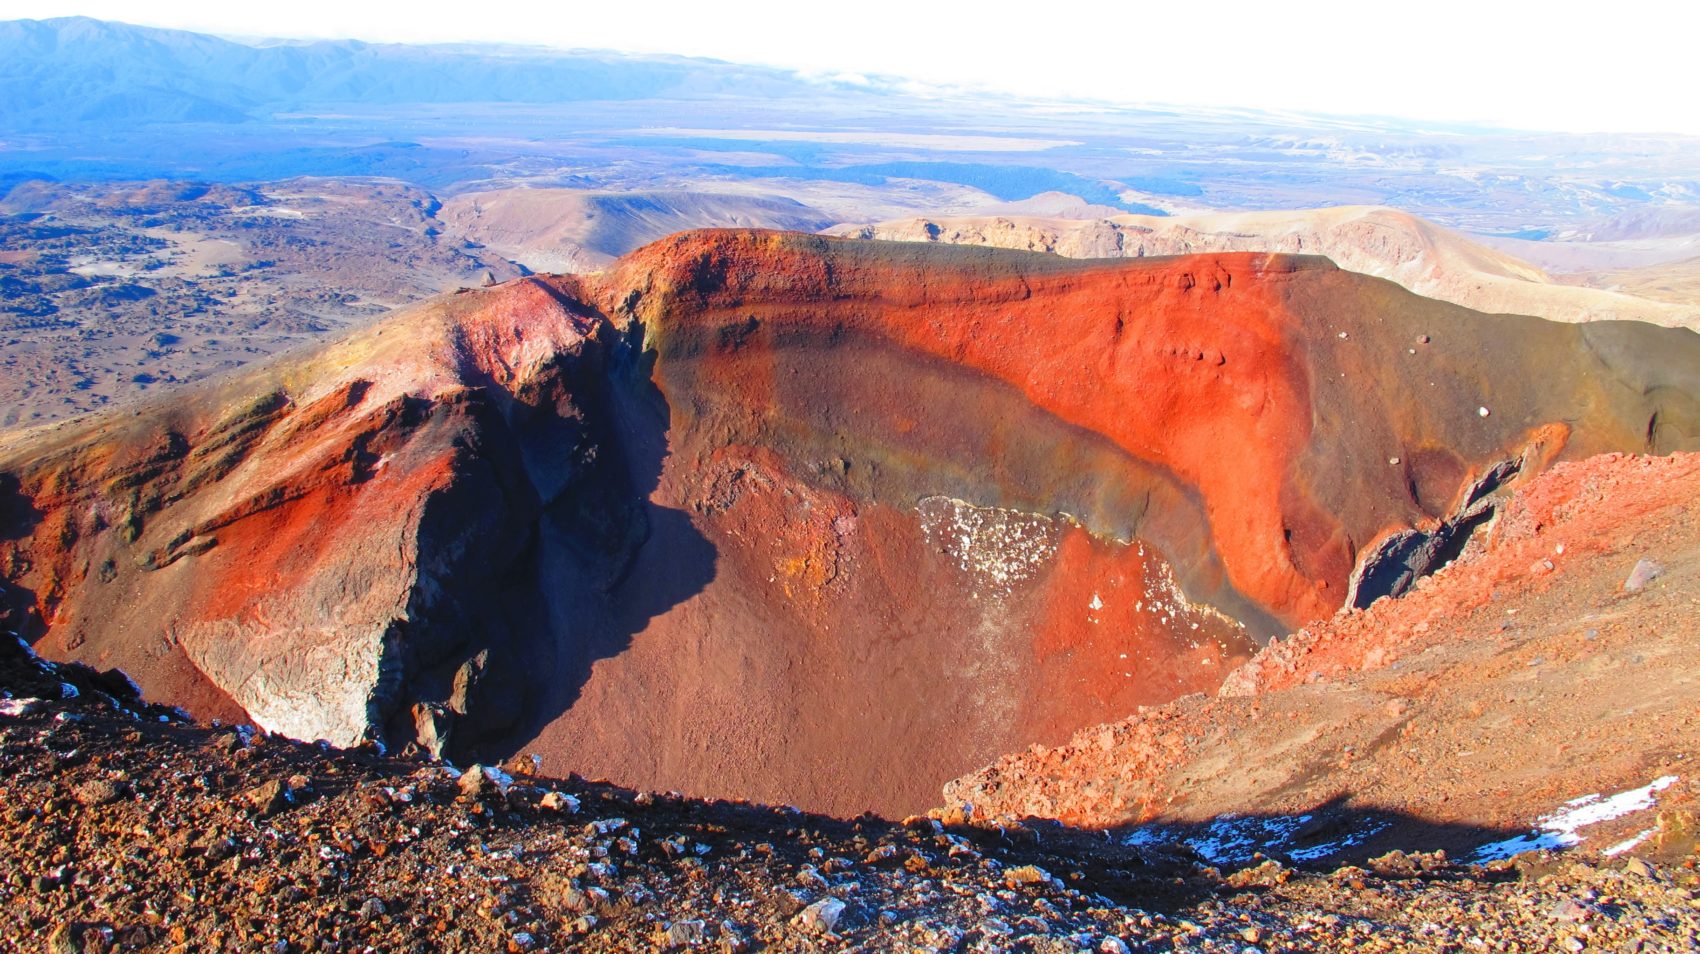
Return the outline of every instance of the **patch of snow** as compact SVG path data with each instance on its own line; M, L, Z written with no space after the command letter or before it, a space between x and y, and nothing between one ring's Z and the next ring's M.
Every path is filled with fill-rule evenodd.
M1161 835L1162 828L1158 826L1144 826L1133 831L1124 837L1122 841L1123 845L1130 847L1144 847L1164 843L1164 839Z
M1474 855L1475 861L1489 861L1503 859L1531 850L1571 848L1579 844L1585 839L1578 831L1583 828L1620 818L1632 813L1649 809L1656 804L1655 793L1669 787L1680 779L1676 776L1664 776L1642 787L1621 792L1603 799L1597 792L1568 801L1565 808L1539 819L1533 832L1483 846ZM1608 849L1608 853L1624 852L1639 842L1639 838Z
M1172 843L1183 844L1212 864L1240 864L1252 861L1257 854L1278 854L1300 863L1319 860L1362 842L1386 828L1390 822L1371 818L1330 841L1314 845L1295 846L1301 832L1315 817L1310 814L1261 817L1225 816L1215 818L1201 833L1183 826L1149 825L1136 829L1123 837L1122 844L1133 847Z
M1615 856L1633 849L1653 834L1656 829L1646 829L1634 836L1604 850L1602 854L1606 856Z
M1309 819L1308 816L1257 818L1223 817L1211 822L1207 834L1182 840L1201 856L1216 864L1229 863L1250 859L1251 855L1286 841Z
M1306 862L1318 860L1359 844L1388 827L1391 823L1379 820L1368 820L1356 829L1335 840L1308 847L1282 849L1295 862Z

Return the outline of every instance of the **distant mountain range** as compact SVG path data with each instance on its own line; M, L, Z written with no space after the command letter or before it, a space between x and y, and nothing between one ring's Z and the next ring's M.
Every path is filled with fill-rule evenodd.
M787 70L700 59L505 45L414 45L270 39L239 40L76 17L0 22L0 197L27 181L130 182L160 179L252 184L302 176L394 178L442 196L520 186L653 194L732 193L804 204L841 223L1007 213L994 207L1059 192L1098 208L1090 216L1386 205L1496 241L1556 273L1569 270L1565 260L1548 261L1553 241L1672 232L1682 242L1700 201L1700 141L1535 133L1368 117L1324 117L1247 110L1028 101L1012 96L919 88L893 76L841 81ZM1657 264L1631 249L1607 263L1615 269ZM1685 247L1658 260L1694 256Z
M45 131L83 124L236 123L329 104L565 103L724 95L781 97L818 94L822 85L783 70L735 65L713 60L493 45L421 45L371 44L353 40L237 42L197 33L74 17L0 22L0 128Z

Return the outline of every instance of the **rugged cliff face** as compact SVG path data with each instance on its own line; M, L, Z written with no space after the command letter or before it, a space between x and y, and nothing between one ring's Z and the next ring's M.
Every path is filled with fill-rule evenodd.
M166 401L0 439L0 561L9 616L43 654L129 669L152 695L310 739L414 741L461 756L539 751L552 767L652 787L793 802L835 811L907 811L933 802L940 783L992 757L1218 683L1260 640L1401 585L1444 552L1494 483L1563 455L1689 447L1700 441L1700 340L1690 333L1616 322L1576 326L1475 314L1312 259L1248 254L1117 262L756 232L701 232L661 240L592 278L528 279L414 308L327 347Z

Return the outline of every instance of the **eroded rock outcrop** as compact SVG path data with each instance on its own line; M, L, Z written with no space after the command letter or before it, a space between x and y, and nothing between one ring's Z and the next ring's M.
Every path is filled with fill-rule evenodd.
M996 251L730 231L681 234L637 251L600 276L527 279L417 307L317 351L147 406L8 437L0 444L0 561L10 615L43 654L131 670L152 695L310 738L416 740L463 757L537 750L551 766L643 786L794 802L824 809L902 811L930 804L940 782L1000 754L1217 684L1261 640L1331 613L1344 602L1358 557L1392 533L1439 530L1475 481L1510 458L1535 471L1554 458L1617 449L1669 451L1700 439L1700 343L1691 333L1616 322L1575 326L1467 312L1310 258L1247 254L1100 263Z
M570 485L581 496L602 437L583 413L584 388L602 388L605 324L554 285L531 279L489 296L460 296L415 309L313 354L136 409L25 434L10 444L4 494L8 608L46 653L108 659L163 696L213 714L248 714L271 730L347 744L378 733L439 666L454 666L500 638L488 621L505 613L499 593L540 516Z

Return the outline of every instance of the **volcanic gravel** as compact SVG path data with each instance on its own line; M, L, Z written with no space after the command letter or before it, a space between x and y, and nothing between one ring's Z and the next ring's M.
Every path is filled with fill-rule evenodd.
M1226 873L1182 854L1118 846L1090 831L979 822L958 812L894 823L871 816L842 821L784 809L629 791L603 784L387 758L374 750L339 750L269 737L245 726L196 725L172 710L144 704L121 674L43 662L8 637L0 648L0 948L23 951L336 951L721 950L1017 951L1694 950L1700 946L1700 896L1693 867L1657 866L1634 858L1601 868L1543 852L1486 867L1450 864L1440 856L1390 854L1359 868L1305 873L1269 860Z

